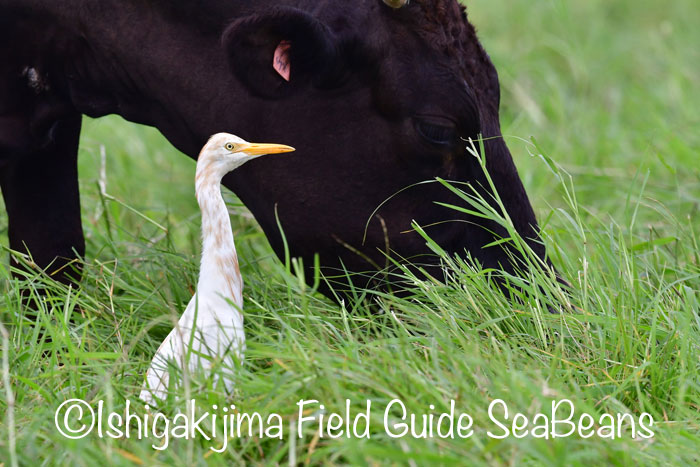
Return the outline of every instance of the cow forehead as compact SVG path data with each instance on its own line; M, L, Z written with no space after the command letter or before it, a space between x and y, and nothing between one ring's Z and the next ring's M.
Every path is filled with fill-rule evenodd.
M441 30L453 34L452 29L462 27L466 21L466 7L459 4L457 0L413 0L410 2L411 14L406 16L402 19L407 22L411 22L430 32L433 32Z
M443 57L436 57L427 52L419 53L412 50L410 56L399 53L386 56L381 64L378 78L373 82L375 98L379 99L396 114L415 113L436 113L443 113L458 118L461 111L473 97L466 83L459 65Z
M428 47L444 56L461 61L472 46L478 43L474 29L467 20L466 9L455 0L413 0L410 5L413 9L410 14L399 19L403 26L417 35Z
M378 10L370 9L361 13L356 10L350 13L353 34L383 56L394 52L404 57L413 58L417 56L435 62L442 62L445 66L459 71L463 78L473 87L470 78L479 72L488 72L492 65L488 56L479 43L474 27L469 23L465 7L456 0L411 0L408 5L398 10L383 8ZM368 21L372 22L373 26L370 30L363 26L358 26ZM381 0L374 0L378 4L382 4Z
M411 35L417 38L420 47L427 48L428 52L423 52L423 56L430 56L427 63L440 67L440 72L459 75L456 80L442 80L443 83L451 81L462 90L466 89L470 99L475 97L481 109L496 114L500 95L497 72L488 55L479 42L474 26L468 21L466 7L459 4L457 0L413 0L404 9L406 14L391 16L394 24L393 30L399 35ZM419 52L413 51L404 53L409 56ZM470 89L479 91L475 95Z

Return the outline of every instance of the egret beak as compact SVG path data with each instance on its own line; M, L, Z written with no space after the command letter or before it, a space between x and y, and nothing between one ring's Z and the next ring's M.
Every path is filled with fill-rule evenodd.
M295 151L295 148L286 145L276 144L254 143L249 143L241 150L248 155L253 156L257 156L269 154L274 154L290 152Z

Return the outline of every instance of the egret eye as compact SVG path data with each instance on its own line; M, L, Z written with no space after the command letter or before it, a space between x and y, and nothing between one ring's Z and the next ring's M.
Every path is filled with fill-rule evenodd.
M225 149L229 151L233 151L235 147L236 146L232 143L228 143L225 145Z

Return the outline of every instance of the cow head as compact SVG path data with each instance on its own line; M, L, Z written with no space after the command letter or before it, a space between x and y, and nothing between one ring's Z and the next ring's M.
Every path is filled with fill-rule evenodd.
M436 263L421 237L410 228L414 220L447 251L461 253L468 251L485 266L511 267L502 247L483 248L494 240L498 227L435 204L458 200L437 183L420 184L438 177L486 186L477 161L467 153L465 139L485 135L487 161L500 193L520 232L527 237L536 237L536 221L505 144L498 137L498 80L492 64L481 47L463 9L454 0L368 1L365 9L351 2L321 2L313 13L290 7L261 10L239 18L226 28L222 41L232 72L254 97L244 108L236 108L236 124L230 129L253 139L271 139L295 146L298 152L287 158L252 162L226 180L253 212L279 255L284 246L278 230L277 215L294 256L303 257L309 265L315 253L320 253L325 274L374 271L387 264L386 255L432 266Z

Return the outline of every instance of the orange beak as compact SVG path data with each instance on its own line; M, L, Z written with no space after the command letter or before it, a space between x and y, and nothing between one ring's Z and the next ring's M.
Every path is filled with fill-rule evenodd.
M253 156L257 156L269 154L274 154L290 152L295 151L295 148L285 145L278 144L256 143L249 143L243 147L241 151L249 155Z

